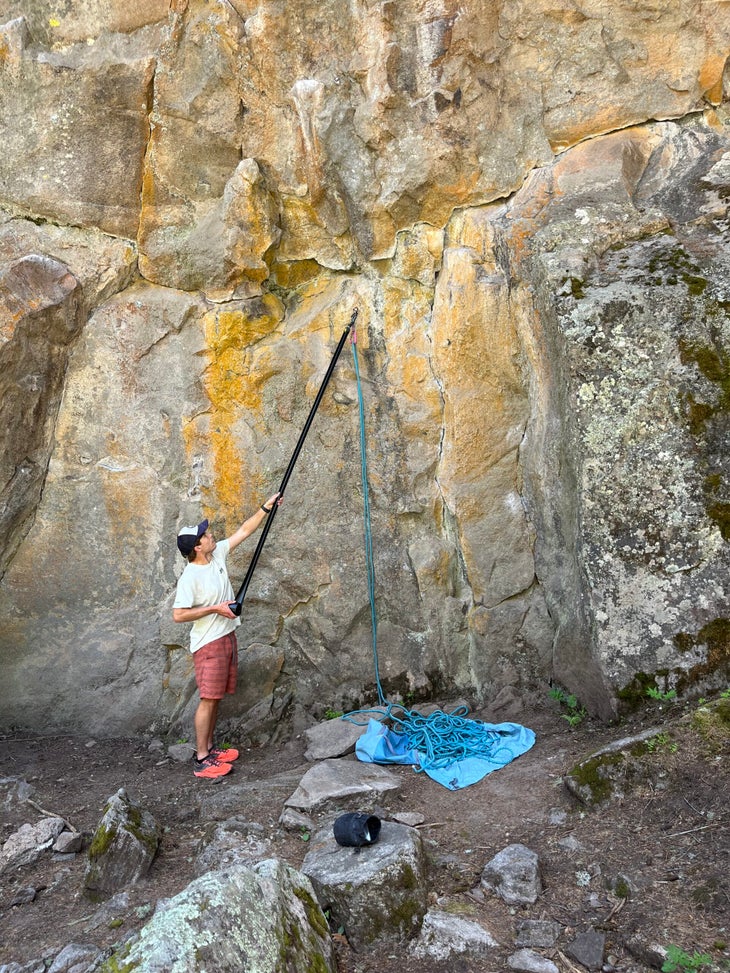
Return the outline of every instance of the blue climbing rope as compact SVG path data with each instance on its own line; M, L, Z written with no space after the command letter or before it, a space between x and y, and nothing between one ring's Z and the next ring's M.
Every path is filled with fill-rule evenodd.
M372 641L372 649L376 684L379 703L385 705L386 699L380 682L377 647L377 619L375 603L375 577L367 470L364 406L361 380L357 352L357 339L356 330L353 326L351 334L351 344L356 378L359 414L360 438L361 476L363 495L364 527L368 588L371 619Z
M483 722L467 718L468 706L458 706L449 714L438 709L426 716L399 704L388 702L380 682L377 642L377 618L375 602L375 577L367 467L365 421L362 387L358 360L356 331L354 326L351 335L351 343L357 387L360 433L361 474L363 497L365 547L372 634L372 650L379 707L351 711L342 718L359 725L364 725L354 717L372 715L383 721L391 721L395 732L404 736L405 748L418 752L418 770L442 768L470 756L486 757L499 766L510 762L514 755L510 748L503 746L500 733ZM506 751L506 760L498 757L501 750Z

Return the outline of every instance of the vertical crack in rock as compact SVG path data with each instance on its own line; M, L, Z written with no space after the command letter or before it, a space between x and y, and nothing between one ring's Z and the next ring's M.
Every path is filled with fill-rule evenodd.
M0 510L0 529L5 540L0 555L0 578L29 528L41 498L54 442L54 429L62 397L67 361L74 343L83 328L86 314L79 283L63 263L33 253L16 261L0 273L0 297L4 312L0 335L0 427L7 431L0 467L3 501Z

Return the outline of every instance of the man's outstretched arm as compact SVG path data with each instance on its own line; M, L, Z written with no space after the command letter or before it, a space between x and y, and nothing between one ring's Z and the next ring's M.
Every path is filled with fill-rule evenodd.
M228 538L229 545L231 551L233 550L259 527L270 512L274 504L281 504L283 499L278 492L273 495L250 517Z

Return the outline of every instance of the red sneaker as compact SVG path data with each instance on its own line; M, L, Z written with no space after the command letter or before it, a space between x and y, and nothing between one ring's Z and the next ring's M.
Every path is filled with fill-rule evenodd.
M225 764L229 764L238 759L239 755L239 751L234 748L219 748L214 746L210 750L208 756L212 756L218 763Z
M194 776L202 778L217 778L227 775L232 769L229 763L220 763L210 754L201 761L194 758Z

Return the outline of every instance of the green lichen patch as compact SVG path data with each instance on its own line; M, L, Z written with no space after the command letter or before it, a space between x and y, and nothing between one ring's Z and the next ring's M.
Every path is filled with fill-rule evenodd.
M596 806L611 800L617 791L619 782L626 776L627 758L623 752L610 752L596 755L577 764L571 769L564 779L567 787L581 802L588 806Z
M139 961L125 962L131 950L131 945L127 944L110 956L99 968L98 973L131 973L139 967Z
M691 723L693 727L710 747L712 753L718 753L725 749L730 738L730 699L722 698L713 702L699 707L692 715Z
M717 524L722 536L725 541L730 540L730 503L722 502L710 503L706 507L708 516Z
M89 859L92 861L103 856L112 845L118 833L118 829L114 826L107 827L102 820L94 834L88 852Z
M675 245L662 249L654 254L648 265L648 271L652 276L650 281L658 286L666 285L671 286L684 285L689 294L696 297L702 295L708 286L708 282L702 273L700 268L681 245Z
M628 899L630 894L630 887L624 876L618 876L613 885L612 890L615 896L620 899Z
M574 277L570 277L571 293L576 300L581 300L585 297L584 282Z
M698 648L703 648L704 661L694 666L687 672L679 673L677 687L680 692L711 676L730 678L730 618L718 617L705 625L695 634L683 632L675 635L674 644L684 652Z
M319 904L313 896L304 888L299 887L294 889L294 893L304 906L309 924L318 935L324 938L329 935L329 930L326 919Z
M679 344L680 357L683 363L693 362L697 365L704 376L712 383L720 386L725 400L725 409L729 403L727 399L730 395L730 364L726 350L716 344L702 344L680 339Z

